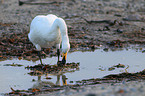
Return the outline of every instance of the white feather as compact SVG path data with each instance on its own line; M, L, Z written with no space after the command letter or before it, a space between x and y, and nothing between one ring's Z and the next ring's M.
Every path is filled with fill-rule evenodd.
M65 22L62 18L58 18L58 17L52 14L50 14L46 16L42 15L36 16L32 21L30 27L30 33L28 35L29 39L35 46L38 51L42 50L41 49L41 48L45 48L53 46L56 46L57 49L60 49L60 44L62 44L62 51L63 53L67 53L69 51L70 47L68 35L67 31L67 27Z

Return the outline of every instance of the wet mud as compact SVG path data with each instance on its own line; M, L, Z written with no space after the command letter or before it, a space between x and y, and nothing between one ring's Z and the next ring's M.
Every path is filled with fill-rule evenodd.
M133 44L142 44L142 46L145 42L144 38L145 36L145 22L144 24L145 18L144 11L145 9L144 4L144 0L140 0L139 2L135 0L133 1L124 0L124 1L119 0L115 1L107 0L103 1L97 0L78 0L80 1L74 0L66 0L68 1L63 0L59 1L55 0L44 1L46 0L31 1L27 0L20 0L21 2L15 0L11 2L7 1L6 1L1 4L1 13L0 24L0 33L5 33L5 35L0 35L3 37L11 35L15 35L12 33L20 34L23 38L21 43L25 43L29 44L25 47L31 47L32 50L33 48L30 42L24 42L24 40L28 40L27 35L29 31L29 28L31 20L37 15L42 14L46 15L47 14L55 14L63 18L66 22L68 26L68 33L70 40L72 50L78 50L95 49L99 47L99 46L110 47L126 47L126 45ZM16 54L7 53L11 55L22 56L23 50L19 50L20 52ZM9 38L8 42L13 43L18 40L13 40L14 38L13 39ZM23 3L24 4L20 4L22 6L19 6L19 3ZM5 42L1 42L2 45Z
M143 45L145 42L145 24L144 5L143 0L131 2L127 0L122 1L118 0L119 1L113 1L107 0L102 2L98 0L97 1L93 0L92 1L88 0L84 1L84 0L75 1L77 0L69 0L65 1L63 0L59 1L55 0L50 0L49 3L44 0L36 1L20 0L20 2L15 0L11 2L6 1L1 4L1 13L0 24L0 59L8 59L13 57L11 56L16 56L20 58L24 58L29 60L34 59L35 60L39 58L36 55L35 48L28 39L29 28L31 20L37 15L41 13L41 14L52 13L57 15L63 18L66 22L68 26L68 34L70 39L71 51L78 50L92 50L96 49L101 46L109 48L112 47L120 48L125 47L130 45L128 44L138 44ZM53 48L47 48L49 49L44 49L42 53L44 57L49 56L55 56L57 51ZM46 3L47 6L42 6L44 5L40 3ZM64 11L63 6L66 6ZM22 2L23 4L18 5ZM72 8L69 7L71 4Z
M92 85L101 84L110 83L112 84L126 82L132 81L145 80L145 70L144 70L136 73L127 73L127 72L119 74L115 74L106 76L100 79L100 78L85 79L80 81L76 81L76 83L74 84L70 84L62 86L58 86L56 85L50 86L49 84L43 83L41 88L31 88L27 90L14 90L12 87L11 90L13 91L4 95L27 95L25 96L30 95L35 95L42 94L55 91L63 90L67 88L69 88L75 90L79 89L79 88L84 86L87 85Z

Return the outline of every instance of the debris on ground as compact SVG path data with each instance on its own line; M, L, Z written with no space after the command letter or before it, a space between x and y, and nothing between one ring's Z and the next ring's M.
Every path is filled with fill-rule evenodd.
M71 63L66 63L64 66L52 65L47 64L43 65L45 64L40 64L32 66L30 66L24 67L27 69L32 71L29 73L28 72L29 75L36 76L46 74L50 73L48 74L58 74L62 73L60 74L68 72L73 72L79 70L79 63L75 63L73 62Z
M12 64L5 64L2 66L10 66L19 67L24 66L20 64L16 64L14 63Z
M118 63L120 64L112 66L114 67L121 68L125 68L125 65L123 64Z
M112 71L115 70L115 66L117 68L125 68L125 65L123 64L118 63L120 64L116 65L115 65L109 68L108 67L108 71Z

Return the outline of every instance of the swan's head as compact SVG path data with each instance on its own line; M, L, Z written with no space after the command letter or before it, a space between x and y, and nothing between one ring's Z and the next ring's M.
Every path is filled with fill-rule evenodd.
M67 54L70 48L70 46L69 42L67 43L62 44L62 54L63 52L62 63L65 64L66 62Z

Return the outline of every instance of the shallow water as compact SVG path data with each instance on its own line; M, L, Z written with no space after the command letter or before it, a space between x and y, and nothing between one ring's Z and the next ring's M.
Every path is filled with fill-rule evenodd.
M69 53L68 56L67 62L80 62L80 69L77 71L69 73L66 73L61 76L60 75L60 80L59 82L56 74L48 74L48 78L49 77L53 78L48 80L44 78L46 77L45 76L41 76L41 79L36 76L31 76L27 74L31 70L26 70L25 67L29 65L32 65L39 64L39 61L34 62L30 61L14 59L12 60L1 61L0 64L0 77L1 75L0 84L0 94L4 93L9 92L11 91L10 87L11 87L16 90L17 89L26 89L31 88L34 86L38 86L38 82L42 81L46 81L52 84L60 83L61 86L62 84L62 77L65 76L66 76L68 85L70 81L74 81L73 82L84 79L99 78L101 78L107 75L112 74L116 74L120 73L125 72L125 69L129 72L134 72L143 71L141 70L145 69L145 61L144 56L145 58L145 53L139 52L138 52L135 50L130 50L132 49L127 50L117 51L111 51L105 52L101 49L99 49L92 52L80 52L80 51ZM57 60L57 57L51 57L53 58L49 58L43 59L43 63L50 64L56 64ZM115 65L118 65L119 63L125 65L125 68L116 68L114 69L116 70L108 71L109 70L107 69ZM12 64L12 63L25 65L21 67L2 66L5 64ZM129 68L126 67L129 66Z

